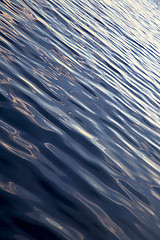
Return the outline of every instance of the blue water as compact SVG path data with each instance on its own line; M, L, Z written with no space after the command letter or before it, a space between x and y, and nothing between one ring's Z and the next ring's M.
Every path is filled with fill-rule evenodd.
M160 235L160 58L160 1L153 0L34 0L1 0L0 5L0 138L0 240L143 240L160 240Z

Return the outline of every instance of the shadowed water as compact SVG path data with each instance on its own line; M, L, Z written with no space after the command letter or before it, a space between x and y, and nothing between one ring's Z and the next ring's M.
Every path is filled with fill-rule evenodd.
M160 22L159 18L160 2L148 0L41 0L1 0L0 5L0 158L0 239L5 240L115 240L160 240L160 120Z

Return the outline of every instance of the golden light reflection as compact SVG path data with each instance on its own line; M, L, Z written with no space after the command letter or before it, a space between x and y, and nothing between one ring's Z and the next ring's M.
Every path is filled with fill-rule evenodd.
M14 24L15 22L15 18L11 16L11 15L6 12L3 12L3 16L5 20L7 20L10 24ZM14 16L13 12L12 13Z
M46 217L46 219L51 225L52 223L52 226L60 230L63 230L62 226L55 221L48 217Z
M27 160L32 161L36 159L37 159L37 156L32 152L34 151L32 151L27 148L26 147L25 151L23 151L17 148L17 149L14 147L13 147L1 140L0 144L6 148L6 149L10 151L16 155L21 157L22 158ZM28 152L30 153L27 153Z
M16 134L17 132L18 131L7 123L1 120L0 121L0 127L2 128L10 134Z
M9 182L5 184L1 182L0 183L0 188L5 191L11 194L16 195L17 195L17 191L14 183L13 182Z
M42 93L41 89L40 91L39 88L37 86L32 83L30 83L32 82L26 79L27 78L22 77L22 75L17 76L24 81L31 89L34 93L38 92L41 96Z

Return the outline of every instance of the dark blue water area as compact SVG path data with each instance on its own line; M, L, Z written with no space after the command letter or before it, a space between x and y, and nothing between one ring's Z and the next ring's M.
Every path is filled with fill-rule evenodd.
M0 185L0 240L143 240L160 240L160 235L160 20L159 16L160 8L160 1L153 0L26 0L0 0L0 7Z

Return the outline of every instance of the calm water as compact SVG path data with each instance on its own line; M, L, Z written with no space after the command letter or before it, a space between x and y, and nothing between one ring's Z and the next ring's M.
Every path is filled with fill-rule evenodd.
M5 240L115 240L160 240L160 120L160 17L160 2L155 0L11 0L1 0L0 5L0 69L0 202L0 239Z

